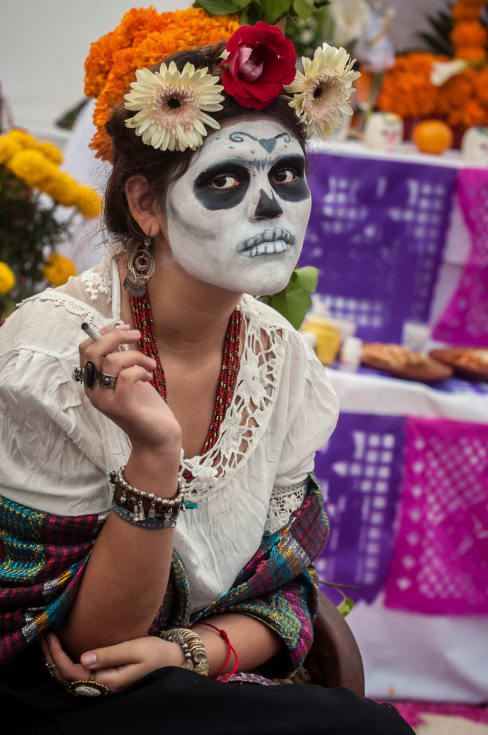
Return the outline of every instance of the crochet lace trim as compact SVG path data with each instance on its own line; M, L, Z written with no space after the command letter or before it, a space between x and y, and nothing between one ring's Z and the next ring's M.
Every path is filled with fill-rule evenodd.
M304 501L308 483L308 479L301 483L286 487L275 487L272 492L265 529L265 533L274 533L285 526L288 522L291 514L300 508Z

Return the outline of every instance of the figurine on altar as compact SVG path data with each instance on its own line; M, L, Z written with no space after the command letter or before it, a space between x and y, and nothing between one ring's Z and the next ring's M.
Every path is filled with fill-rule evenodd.
M403 121L398 115L391 113L376 112L369 115L366 121L364 133L364 141L367 146L378 149L391 152L395 150L401 145L403 138Z
M464 134L462 141L461 147L463 158L470 162L476 163L481 167L488 167L488 127L482 126L475 126L468 129Z

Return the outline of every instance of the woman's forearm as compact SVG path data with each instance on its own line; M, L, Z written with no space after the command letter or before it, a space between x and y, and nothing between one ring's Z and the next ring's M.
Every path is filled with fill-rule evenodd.
M265 663L282 650L283 645L279 638L269 627L257 620L246 615L233 613L222 615L214 616L203 621L225 630L238 655L239 661L238 671L251 671ZM214 630L198 622L192 629L197 632L204 642L207 652L209 667L209 676L214 676L221 668L225 660L227 652L227 645L224 639ZM233 669L235 664L234 657L231 656L227 665L222 673L227 673Z
M72 609L60 634L61 641L76 660L84 651L125 641L145 635L164 598L170 567L174 534L172 529L148 530L127 523L111 512L95 543ZM150 457L136 457L131 456L125 474L130 483L142 490L154 492L159 487L161 496L172 497L176 491L179 454L154 463Z

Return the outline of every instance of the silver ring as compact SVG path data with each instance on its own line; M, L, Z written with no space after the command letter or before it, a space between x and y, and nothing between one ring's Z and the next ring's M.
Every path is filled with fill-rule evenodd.
M84 382L83 377L83 370L79 367L74 367L72 371L72 377L75 382L79 382L82 383Z
M51 663L46 661L45 664L46 667L48 671L51 676L54 676L54 671L57 669L56 664Z
M114 376L100 372L98 374L99 385L103 388L111 389L115 389L116 384L119 376Z

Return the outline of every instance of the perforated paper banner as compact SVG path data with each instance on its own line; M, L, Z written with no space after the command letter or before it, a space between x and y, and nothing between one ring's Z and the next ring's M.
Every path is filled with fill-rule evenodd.
M456 170L445 167L317 153L311 155L309 182L312 193L312 213L300 264L317 266L320 271L318 292L328 297L330 311L333 316L353 319L358 326L357 335L368 341L400 341L404 322L408 320L428 322L433 291L446 239L456 175Z
M328 544L316 564L320 579L340 584L359 585L360 589L347 593L355 600L373 601L383 586L387 575L393 546L394 520L402 479L405 421L403 417L342 413L335 431L326 450L316 456L316 474L324 489L327 509L331 523L331 533Z
M385 606L423 613L450 615L488 614L488 424L476 424L443 419L409 418L407 422L407 441L405 463L405 477L402 492L400 523L385 592Z
M457 191L461 208L467 225L471 234L471 252L457 288L444 313L440 318L433 332L434 338L454 344L483 347L488 346L488 170L471 169L459 171Z

